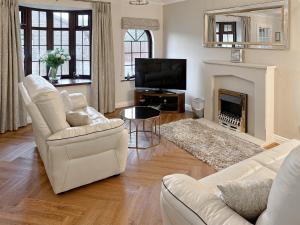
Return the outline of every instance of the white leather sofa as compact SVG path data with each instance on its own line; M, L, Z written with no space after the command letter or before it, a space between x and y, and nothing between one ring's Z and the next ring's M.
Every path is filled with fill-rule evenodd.
M161 192L161 208L164 225L252 225L250 223L231 209L223 202L219 196L220 192L217 188L217 184L222 184L228 181L243 180L248 180L264 178L275 178L276 175L283 161L289 154L293 150L300 145L300 141L295 140L291 140L271 150L265 151L262 153L217 173L200 180L196 180L186 175L178 174L167 176L163 178ZM287 204L283 204L281 213L289 214L287 212L292 211ZM297 174L299 170L299 166L289 166L295 169L291 174L300 177ZM281 225L290 225L296 222L286 222ZM298 207L292 206L295 210L299 210L299 202ZM282 186L287 185L287 182L283 182ZM263 224L273 225L275 225L266 223ZM287 211L283 209L287 207Z
M56 194L112 176L117 175L125 171L128 151L128 133L124 126L124 122L119 119L107 119L93 108L88 106L85 97L81 94L70 94L70 101L68 105L64 102L56 88L42 77L30 75L25 78L23 83L19 83L19 89L31 118L36 142L37 146L51 184L53 189ZM86 112L92 120L91 124L85 126L75 127L70 127L66 120L66 108L69 110Z

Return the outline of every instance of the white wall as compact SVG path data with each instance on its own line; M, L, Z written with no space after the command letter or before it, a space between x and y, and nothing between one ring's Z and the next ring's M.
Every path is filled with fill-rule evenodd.
M163 26L162 5L156 4L152 4L145 6L135 6L129 5L128 0L109 0L112 4L112 19L113 27L114 49L115 63L116 97L116 106L120 107L128 105L133 104L134 92L134 82L122 82L121 80L124 78L123 73L123 46L122 42L124 33L121 29L121 17L134 17L149 18L158 19L161 25L161 29L152 33L154 41L154 57L162 57L163 33ZM37 0L20 0L20 4L25 4L34 7L54 8L59 9L91 9L91 4L87 2L74 1L70 0L58 0L60 1L52 0L43 1ZM72 88L77 91L82 89L82 93L86 93L86 87L82 86ZM90 99L89 95L87 99ZM73 89L69 87L68 89Z
M189 103L192 97L203 97L204 93L202 65L201 61L205 59L211 59L230 60L230 49L211 49L202 47L203 29L203 16L204 10L209 10L232 7L251 3L266 2L266 0L191 0L187 1L164 6L164 53L166 57L183 58L187 58L188 62L187 99ZM275 83L275 132L279 135L290 138L300 138L300 47L300 29L299 25L300 17L300 0L291 0L291 36L290 49L282 51L280 50L246 50L246 61L252 63L269 64L278 66Z

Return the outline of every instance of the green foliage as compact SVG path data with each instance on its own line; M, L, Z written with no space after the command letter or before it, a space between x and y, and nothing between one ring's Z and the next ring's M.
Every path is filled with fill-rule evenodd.
M57 49L50 51L41 58L41 62L45 63L48 67L53 67L57 68L59 66L63 64L71 59L70 55L66 53L64 53L64 49L55 48Z

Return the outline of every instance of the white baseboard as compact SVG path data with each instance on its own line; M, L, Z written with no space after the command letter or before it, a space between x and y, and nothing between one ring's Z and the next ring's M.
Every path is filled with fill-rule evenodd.
M134 105L134 101L123 101L125 102L120 102L116 103L116 106L114 107L118 108L122 108L132 106Z
M192 112L192 108L191 105L187 104L185 104L185 110L191 112Z
M289 140L289 139L278 135L274 134L274 141L279 144L283 143Z

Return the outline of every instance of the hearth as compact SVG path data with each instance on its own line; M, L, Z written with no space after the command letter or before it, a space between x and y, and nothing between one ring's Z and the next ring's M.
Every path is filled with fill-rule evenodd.
M220 89L219 91L218 100L218 116L219 124L223 126L232 130L247 133L247 112L248 98L247 94L242 93L224 89Z

